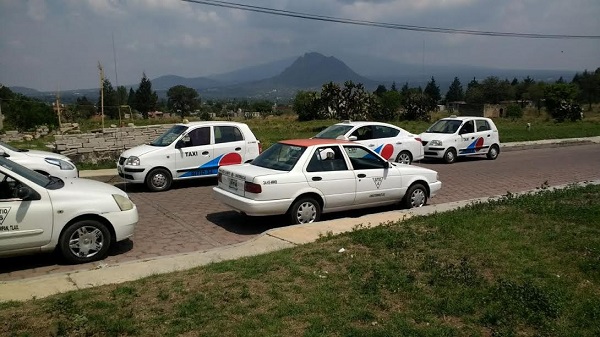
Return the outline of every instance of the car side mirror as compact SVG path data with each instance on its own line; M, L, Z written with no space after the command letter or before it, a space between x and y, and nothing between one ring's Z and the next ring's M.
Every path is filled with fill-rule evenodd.
M350 136L349 135L348 140L352 141L356 141L358 139L357 136Z
M180 140L176 142L175 147L177 149L183 148L185 144L183 140Z
M0 150L0 157L5 157L7 158L11 156L4 151L5 150Z
M385 169L389 169L391 165L389 161L385 161L384 167Z
M16 192L17 198L18 198L24 201L36 200L40 200L41 196L35 191L29 187L27 186L19 186L17 190L17 194Z

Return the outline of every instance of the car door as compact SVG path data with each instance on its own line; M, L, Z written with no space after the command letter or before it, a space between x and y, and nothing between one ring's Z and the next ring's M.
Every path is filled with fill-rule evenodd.
M489 123L484 119L475 119L476 136L477 140L476 147L476 151L481 154L482 153L487 153L490 147L494 142L492 129Z
M471 155L476 153L477 139L475 131L475 127L474 120L468 120L462 125L458 132L460 139L459 137L457 145L458 149L458 155L460 156Z
M202 176L207 176L216 175L218 167L214 167L206 164L214 160L214 150L211 141L211 126L202 126L189 130L177 143L175 151L177 174L177 178L192 178Z
M401 188L402 184L401 177L398 170L392 168L390 163L363 147L350 145L344 145L343 147L350 161L356 180L356 190L355 205L360 205L379 204L386 203L392 200L400 200L403 194Z
M208 164L207 166L216 167L235 164L239 164L245 162L246 147L247 145L242 132L237 126L229 125L217 125L213 127L214 131L214 157L213 162Z
M408 139L403 139L399 136L400 130L386 126L382 125L372 125L373 133L373 139L370 141L375 144L374 151L387 160L395 160L395 157L401 150L406 149Z
M345 207L353 205L355 197L356 187L356 181L354 172L350 170L342 152L339 146L333 145L316 148L312 155L310 160L304 170L309 185L319 190L323 195L325 200L324 209L331 209L339 207Z
M45 189L30 182L6 175L0 171L0 251L34 248L48 244L52 238L53 218L51 201ZM16 190L21 186L27 186L35 191L35 200L31 200L25 201L17 197Z

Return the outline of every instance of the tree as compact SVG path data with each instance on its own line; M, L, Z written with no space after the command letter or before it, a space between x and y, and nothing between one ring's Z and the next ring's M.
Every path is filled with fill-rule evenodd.
M86 96L82 96L84 97L77 98L75 109L75 115L72 117L75 119L84 119L82 120L88 119L93 116L97 113L97 111L92 102L88 100Z
M168 101L168 105L171 109L173 111L179 114L183 118L192 111L196 109L200 104L199 95L195 89L191 88L182 85L178 85L170 88L167 92Z
M374 111L371 115L372 119L378 121L391 121L396 119L397 113L401 106L401 97L399 92L395 90L391 90L384 93L379 97L378 96L380 108Z
M544 82L539 82L529 86L527 93L529 97L529 99L533 101L535 104L539 115L541 111L542 103L544 98L544 94L546 85Z
M155 110L158 99L157 93L152 91L152 86L151 81L147 78L145 73L144 73L138 88L135 93L135 101L134 108L142 114L143 118L147 119L149 111Z
M294 112L298 115L298 121L304 121L315 120L320 118L321 106L320 99L316 91L298 91L294 99L293 104L293 108Z
M133 108L135 108L135 92L132 87L131 89L130 87L129 93L127 97L127 105L128 105Z
M473 79L473 80L468 83L466 92L465 93L465 100L467 103L474 104L481 104L485 103L485 100L482 88L480 83L474 78Z
M383 85L379 84L374 93L377 97L381 97L386 91L387 93L387 88Z
M113 87L111 83L108 79L104 79L103 86L103 92L99 94L98 103L99 110L102 114L102 106L104 107L103 111L105 116L112 119L119 119L119 112L118 108L119 104L117 98L117 94Z
M32 99L20 94L14 94L8 87L3 87L0 91L0 95L2 107L2 112L4 116L4 128L14 128L20 131L25 131L32 130L41 125L45 125L52 129L58 125L58 119L57 115L53 110L51 106L45 103Z
M347 119L352 120L366 120L370 113L370 109L373 103L369 93L365 91L364 86L360 83L356 84L351 81L345 81L344 87L341 91L341 101L343 109L339 110L337 118L345 120Z
M274 106L273 102L272 102L268 100L257 100L259 101L255 101L250 104L250 109L253 111L259 112L262 114L271 114L273 111L273 106Z
M429 113L428 105L431 101L420 89L412 90L407 94L405 101L403 105L404 109L403 119L408 120L420 120L429 121L430 117L428 111Z
M572 83L578 86L580 94L578 100L583 103L587 103L590 110L593 103L600 101L600 67L595 72L591 73L586 70L581 74L577 73L573 78Z
M451 102L463 101L464 99L464 94L462 86L458 78L459 77L455 77L446 94L445 99L446 103Z
M338 84L333 82L330 82L322 86L320 104L321 111L320 116L323 118L342 118L341 115L345 115L343 111L344 107L341 93L341 89Z
M556 83L546 87L544 94L546 108L550 114L556 121L561 122L568 120L574 121L580 119L582 110L576 102L576 98L578 94L578 89L576 85L563 83Z
M436 106L441 99L441 96L439 87L436 83L434 77L432 76L430 81L427 84L424 90L424 94L431 100L433 105L434 103Z

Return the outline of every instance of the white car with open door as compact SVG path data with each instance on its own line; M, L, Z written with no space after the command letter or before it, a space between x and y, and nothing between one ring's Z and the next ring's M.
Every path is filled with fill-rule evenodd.
M479 155L484 155L491 160L495 160L498 156L500 152L500 146L499 133L497 127L490 118L466 116L459 117L455 116L451 116L437 121L428 128L425 132L420 135L425 151L425 157L442 159L448 163L453 163L460 157Z
M28 169L0 155L0 256L8 256L56 250L70 263L84 263L104 259L112 243L132 237L138 218L137 209L126 193L112 185L88 179L61 179L52 175L47 176Z
M0 151L3 151L5 157L30 169L45 175L50 175L62 178L77 178L79 174L75 164L66 156L51 152L16 148L0 141Z
M247 125L243 123L220 121L207 121L176 124L151 143L135 147L125 151L121 154L117 164L118 175L126 181L133 183L144 183L152 191L161 191L169 189L173 181L201 178L216 177L220 166L244 163L252 160L261 153L260 143Z
M249 164L226 166L219 168L218 186L213 188L216 199L250 216L258 216L287 214L293 224L317 222L323 213L395 204L401 204L407 208L424 206L430 197L434 196L441 187L437 172L416 166L399 164L387 161L375 152L364 146L350 141L312 138L314 139L286 140L275 143Z
M320 132L312 138L327 139L342 139L354 141L364 145L381 155L384 159L406 164L410 164L414 161L418 161L424 158L424 150L420 139L415 135L401 128L394 125L380 122L356 121L345 121L333 125Z

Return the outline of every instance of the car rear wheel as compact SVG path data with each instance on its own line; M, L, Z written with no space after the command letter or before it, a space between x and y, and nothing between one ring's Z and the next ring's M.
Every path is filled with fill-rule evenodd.
M308 197L302 197L295 202L292 206L289 212L290 219L293 224L304 224L311 223L319 221L321 213L321 208L319 203L315 199Z
M449 148L445 153L443 158L446 163L454 163L456 160L456 152L453 148Z
M491 146L486 156L487 156L487 158L491 160L495 160L498 156L499 154L499 150L498 146L494 144L494 145Z
M421 184L418 183L411 186L404 197L403 202L403 206L406 208L422 207L422 206L426 205L428 197L427 196L427 189Z
M412 157L409 151L401 151L397 156L395 161L398 163L406 164L408 165L412 163Z
M146 179L146 184L149 189L154 192L167 190L171 187L172 180L171 176L168 170L161 168L156 168L151 171L148 175Z
M59 240L59 250L63 257L70 263L86 263L102 259L106 257L111 241L111 236L110 232L104 224L95 220L83 220L75 223L68 227L63 233Z

